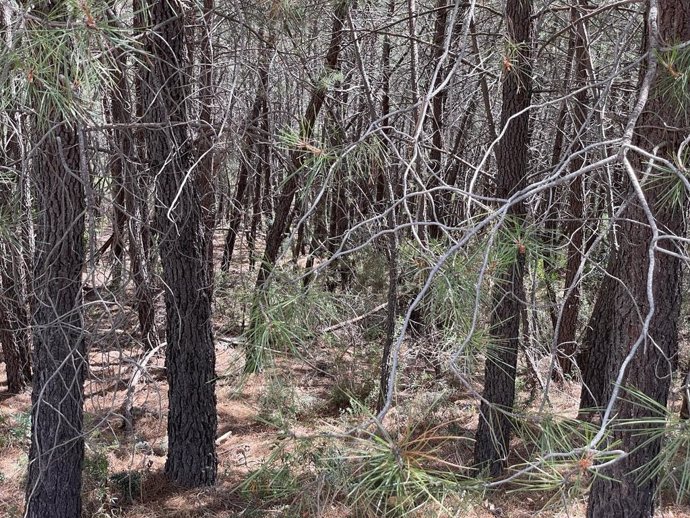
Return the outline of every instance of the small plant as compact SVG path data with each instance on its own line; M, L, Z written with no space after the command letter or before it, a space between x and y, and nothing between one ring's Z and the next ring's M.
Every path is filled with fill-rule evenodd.
M597 427L587 422L549 414L543 415L526 416L517 421L516 434L524 448L524 453L514 451L516 455L524 456L528 460L511 465L509 470L519 474L514 480L515 491L531 492L538 491L551 495L546 505L561 506L565 503L575 501L587 494L593 479L591 468L595 462L605 460L606 454L599 454L596 459L591 451L586 448L597 432Z
M505 39L504 46L504 52L502 58L502 65L504 76L515 75L519 83L518 86L520 90L524 88L523 82L524 69L528 60L527 57L529 50L529 45L525 42L515 42L507 38Z
M250 373L261 371L269 364L272 356L276 352L285 352L300 357L307 346L311 344L317 328L323 325L337 321L338 309L332 294L315 287L305 290L299 281L291 277L288 272L276 270L273 271L274 278L265 288L255 293L250 315L251 323L245 334L247 346L245 372Z
M108 479L109 461L105 451L89 449L84 459L84 467L83 467L85 479L94 485L98 486L105 485Z
M686 110L690 101L690 51L687 46L677 45L670 49L657 54L658 63L662 71L659 78L660 84L660 92L664 99L668 99L675 104L679 112Z
M110 483L124 498L128 503L132 503L137 498L141 495L143 479L142 473L138 471L124 471L115 473L110 476Z
M0 415L0 447L7 448L18 446L26 446L30 440L31 426L31 414L27 412L20 412L11 417L4 415Z
M302 478L304 472L308 467L307 457L308 451L308 441L293 443L288 437L277 443L271 454L259 468L251 472L243 482L237 486L236 490L246 498L251 499L258 506L263 508L280 504L289 504L294 501L303 489ZM287 451L289 446L292 451Z
M88 447L85 455L83 469L83 483L82 490L84 494L84 513L88 516L92 516L102 518L109 516L109 511L114 504L114 500L111 496L108 486L109 463L105 449L99 448L92 448Z
M448 354L457 350L458 344L465 344L463 350L454 357L454 370L466 376L470 376L481 362L481 354L485 351L488 341L488 335L482 322L474 322L474 309L477 302L483 306L486 296L484 285L477 286L477 276L482 260L482 255L469 249L448 258L437 271L426 294L416 307L411 318L420 322L415 328L421 328L429 340L430 347L424 352L430 363L435 364L438 376L441 365L446 364ZM432 254L427 250L421 250L410 241L401 246L401 285L400 289L402 304L401 312L406 311L409 300L413 300L427 280L430 273L445 250L442 246L430 247Z
M288 465L279 465L281 466L262 467L260 470L254 471L243 485L243 492L248 495L258 500L268 500L272 501L281 500L293 495L299 487L296 478Z
M333 409L338 411L342 411L355 406L366 406L367 401L369 400L376 387L374 378L372 374L378 372L379 368L375 358L359 360L356 358L349 361L337 362L335 377L331 386L328 398L328 406Z
M407 516L432 504L440 515L452 515L444 506L447 497L467 494L476 484L468 477L466 468L448 460L444 447L466 439L448 433L449 422L436 423L428 417L436 405L432 404L427 410L408 422L407 426L399 433L390 433L382 427L359 441L359 448L354 447L346 458L354 468L351 474L348 498L357 507L365 506L373 516Z
M294 421L298 411L296 392L292 381L289 377L277 376L270 376L266 390L260 400L259 420L267 422L280 428L285 428L290 422Z
M662 445L658 454L645 465L638 469L636 473L636 483L643 483L654 479L658 480L658 490L664 489L670 493L677 504L686 503L690 497L690 420L680 418L664 405L660 404L642 392L628 387L628 397L634 404L639 405L647 409L649 417L643 419L627 420L620 422L619 427L629 433L633 433L644 439L640 441L638 448L643 449L648 448L652 442L660 440Z

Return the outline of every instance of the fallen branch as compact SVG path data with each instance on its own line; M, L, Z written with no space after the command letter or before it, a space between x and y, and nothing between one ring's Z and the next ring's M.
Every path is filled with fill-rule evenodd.
M379 311L387 307L387 303L384 303L363 314L349 320L330 326L322 330L322 334L333 332L344 327L358 322Z
M135 366L135 371L128 385L126 396L122 406L122 414L127 434L131 434L133 431L133 418L132 414L133 400L135 390L141 376L145 370L148 363L157 352L167 344L167 342L162 342L162 343L150 350L143 358L140 363L134 362Z

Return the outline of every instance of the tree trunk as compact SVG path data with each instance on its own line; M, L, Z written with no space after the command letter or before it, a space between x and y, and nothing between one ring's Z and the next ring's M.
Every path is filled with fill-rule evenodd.
M79 518L81 511L81 471L84 447L82 431L83 409L83 385L86 366L86 351L83 333L81 274L84 263L84 216L85 202L76 125L67 123L58 107L48 105L34 117L35 142L40 142L33 159L37 239L33 281L35 307L33 315L35 375L32 396L32 433L26 494L28 518ZM45 27L43 17L53 22L67 19L59 3L41 2L33 11L34 17L27 21L26 38L31 39L36 30L44 39ZM54 63L69 63L69 47L63 42L53 55ZM29 95L41 94L30 89Z
M580 285L576 275L581 263L583 243L584 194L582 177L577 177L569 183L569 205L570 213L565 225L565 235L569 237L564 293L563 308L558 329L558 357L562 374L571 376L575 362L574 356L577 348L576 337L580 303ZM573 155L580 152L583 147L586 130L588 95L584 88L587 82L586 56L588 51L586 47L587 43L585 22L580 21L580 15L577 7L572 8L575 35L575 88L580 90L573 98L574 139L569 151ZM584 157L580 154L572 158L570 167L571 171L578 171L584 164Z
M202 34L200 48L201 57L199 79L200 84L199 101L201 106L200 117L201 126L196 147L196 152L198 163L198 185L202 210L202 219L204 230L205 252L210 280L208 288L211 296L213 291L214 257L214 233L216 225L216 193L217 189L216 162L214 149L216 140L212 113L214 96L216 91L214 72L214 56L212 40L212 29L214 22L214 0L203 0L203 8L199 21L202 28Z
M38 212L34 283L36 306L33 317L35 370L32 398L32 432L27 489L27 517L79 518L81 511L81 472L84 448L82 432L83 408L83 385L86 368L86 349L83 335L81 273L84 262L84 187L79 178L80 162L76 131L62 120L50 121L49 130L40 137L47 136L34 159L34 177L36 208ZM54 158L64 156L64 163Z
M515 392L515 375L519 340L520 312L523 296L523 281L525 269L524 249L516 246L515 257L499 277L493 289L494 308L491 317L492 347L487 353L484 388L474 454L476 466L494 478L501 473L508 453L511 431L510 413L513 407ZM504 199L524 187L528 160L529 130L529 113L524 113L509 121L511 117L529 106L531 95L531 71L529 59L531 0L507 0L506 13L508 31L507 38L515 52L510 56L504 69L503 90L502 126L509 124L496 150L498 172L496 180L496 198ZM521 228L526 214L526 207L521 202L508 209L508 224Z
M232 258L239 229L245 209L250 172L254 178L254 186L262 184L254 176L263 172L266 165L262 163L265 159L262 152L263 148L259 141L268 137L262 133L267 115L267 104L269 69L274 50L273 42L271 39L268 45L262 47L259 70L259 86L248 117L242 148L241 164L238 176L236 191L230 206L229 228L226 237L223 257L221 267L224 271L228 270ZM256 192L254 192L254 203L256 203ZM259 165L253 167L258 159ZM258 214L255 209L254 215Z
M32 378L30 351L31 347L30 317L28 309L27 297L24 288L24 263L18 249L10 242L6 242L1 245L2 257L1 263L2 299L0 306L0 340L5 363L8 387L8 392L14 394L21 393L26 389Z
M293 212L291 208L300 183L299 170L302 166L304 161L304 151L299 149L293 151L291 155L291 170L279 193L275 208L275 216L273 222L268 231L263 259L260 265L256 280L257 296L252 312L249 335L251 337L259 324L259 319L263 318L260 306L267 301L264 292L266 283L277 259L291 221ZM334 16L331 37L324 64L325 71L332 71L337 69L344 33L342 25L350 5L346 2L338 2ZM326 90L317 84L313 91L304 116L301 122L299 135L302 142L308 144L312 136L317 119L326 98ZM256 344L248 343L246 352L245 371L251 373L262 369L262 352L258 350Z
M114 129L110 138L111 148L110 176L112 181L113 200L112 205L113 214L112 233L109 239L98 251L98 257L108 249L112 248L113 260L111 268L110 283L111 288L116 290L122 285L122 276L125 259L125 240L127 221L127 213L125 205L126 192L125 188L124 169L127 165L121 149L117 147L119 143L118 130ZM115 86L103 103L106 119L113 123L122 122L125 107L119 87L125 72L125 53L119 49L114 58L118 65L118 69L115 73ZM116 110L119 112L116 119Z
M44 110L36 114L34 125L36 148L32 166L35 191L36 229L36 255L34 264L33 289L36 298L33 318L35 371L32 397L31 442L26 490L26 517L31 518L79 518L81 513L81 487L84 441L82 432L83 410L83 386L87 363L82 318L82 288L81 275L84 264L85 198L76 123L68 124L57 106L44 106ZM32 38L35 30L45 39L46 24L67 19L59 3L41 2L27 21L26 38ZM63 43L53 56L55 64L69 63L69 48ZM41 91L35 92L30 88L29 95L41 95Z
M27 266L22 256L22 240L3 237L0 246L2 257L0 261L0 278L2 282L2 296L0 302L0 340L7 374L8 392L16 394L22 392L31 380L31 368L30 353L31 345L30 316L27 291ZM13 192L12 183L8 182L0 186L0 208L3 220L13 229L19 230L21 236L24 232L24 218L20 205L16 200L21 200L24 172L22 168L22 153L20 141L21 121L18 114L12 110L8 110L0 115L4 130L0 132L0 170L5 178L11 178L16 186L16 193ZM7 48L13 48L14 42L9 6L0 8L0 31Z
M148 51L152 61L148 78L150 87L157 93L147 111L147 122L161 124L164 128L146 131L150 165L157 174L157 226L165 286L166 324L166 363L169 392L168 430L169 448L165 471L170 480L179 485L187 487L210 485L215 482L217 467L215 436L217 424L215 387L215 354L211 323L210 275L208 267L201 201L193 171L188 179L193 150L190 144L186 104L190 90L185 70L186 47L182 4L174 0L150 2L149 12L154 34L148 41Z
M621 359L639 345L625 373L623 385L635 389L662 406L666 405L678 348L678 324L681 302L682 261L679 257L654 250L653 279L649 278L649 250L654 246L652 229L645 209L637 196L621 217L620 248L607 272L616 279L610 290L604 282L592 318L596 326L597 317L604 323L603 336L589 333L590 361L587 372L591 376L594 370L593 361L600 361L608 351L606 368L598 367L605 377L603 394L595 394L596 402L605 406L611 396L609 387L621 368ZM620 420L635 420L635 427L623 426L614 428L614 438L628 455L603 470L592 486L587 512L589 518L648 518L654 515L656 478L639 480L636 471L654 459L660 451L661 437L656 433L659 423L639 424L639 420L659 418L658 411L635 400L634 394L623 392L614 403ZM657 46L671 45L690 40L690 0L659 0L648 5L647 17L649 25L647 73L655 74L645 109L637 122L633 144L672 162L682 141L690 131L685 111L679 108L675 101L662 93L669 83L676 81L675 70L663 63L664 52L657 50ZM641 185L648 207L661 234L684 237L686 229L683 215L687 205L685 192L682 204L664 197L671 185L679 180L669 171L666 184L657 179ZM636 173L646 170L648 158L634 154L630 161ZM658 6L658 35L654 31L654 10L650 8L654 3ZM673 251L673 240L662 240L655 245ZM653 308L653 313L646 333L642 323ZM652 291L654 307L649 305L648 288ZM661 60L655 70L654 58Z

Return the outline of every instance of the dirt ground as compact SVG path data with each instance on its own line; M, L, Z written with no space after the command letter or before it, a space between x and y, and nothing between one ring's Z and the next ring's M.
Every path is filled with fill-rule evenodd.
M240 348L221 343L218 347L217 373L221 377L218 386L218 483L214 488L183 490L170 486L163 475L165 461L167 396L162 355L156 356L138 387L134 401L134 434L128 436L119 412L126 393L126 385L117 381L127 364L102 351L91 352L91 373L86 385L85 403L87 447L84 477L84 516L141 518L168 517L176 518L199 517L282 516L280 506L254 514L246 512L251 503L238 489L238 485L269 458L281 439L279 430L265 422L267 374L255 375L239 384L231 380L241 362ZM23 506L22 482L26 472L30 403L29 393L9 396L3 392L0 407L0 434L3 438L0 451L0 517L20 517ZM493 495L476 504L468 515L480 518L501 516L518 518L536 516L559 518L584 516L584 501L569 502L567 509L554 510L554 505L547 505L552 495L534 492ZM301 399L314 408L326 408L330 380L307 366L285 361L281 368L288 370ZM342 419L308 410L294 423L293 432L307 434L344 425ZM123 496L117 474L138 473L136 492L129 502ZM332 504L330 509L322 508L320 516L331 518L353 516L343 505ZM690 517L688 510L681 507L666 507L657 512L659 517L676 518ZM577 396L577 387L573 386L558 396L558 403L570 406L568 400ZM476 410L469 408L464 426L472 427ZM4 367L0 372L0 393L6 389Z
M271 489L272 504L262 505L261 500L269 494L260 488L253 492L247 478L269 462L279 460L293 450L294 437L343 430L363 420L333 389L340 384L357 391L352 379L376 379L375 370L360 357L357 336L349 348L332 350L327 341L316 340L305 362L290 355L276 356L274 366L263 373L243 377L243 352L240 338L241 326L227 319L244 319L240 305L217 296L214 326L217 357L218 441L218 483L212 488L185 490L170 486L163 474L167 444L166 424L167 394L163 351L152 357L134 392L132 434L124 426L122 408L136 364L145 354L131 336L136 334L135 312L128 302L115 304L105 295L89 303L86 311L90 337L90 369L85 388L85 420L86 458L84 468L84 517L164 518L276 516L320 516L324 518L364 517L343 504L344 498L332 498L297 512L276 496L276 489ZM416 348L406 346L402 351L401 375L395 407L384 424L393 428L416 414L423 417L436 393L447 399L441 418L454 425L461 444L443 452L444 458L461 466L472 455L471 436L477 421L477 403L462 389L437 380ZM8 395L4 364L0 364L0 517L12 518L22 516L30 425L30 394ZM583 518L586 502L581 494L563 505L550 491L504 492L481 496L454 513L427 508L409 516L433 516ZM555 413L572 416L577 406L580 386L570 383L553 389L550 405ZM665 505L656 516L668 518L690 518L690 509ZM104 286L105 278L94 273L86 282ZM247 275L246 269L232 272L229 279L237 279ZM159 299L158 328L163 329L163 308ZM303 493L318 492L313 485L304 485ZM224 278L229 294L237 287ZM270 482L276 486L277 476Z

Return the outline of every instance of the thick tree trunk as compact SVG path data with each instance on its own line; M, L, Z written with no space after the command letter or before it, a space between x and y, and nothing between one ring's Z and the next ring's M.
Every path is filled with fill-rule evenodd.
M38 122L37 127L46 130L35 139L42 142L34 159L33 168L37 217L37 230L34 282L36 305L33 317L35 374L32 398L32 435L26 496L28 517L79 518L81 510L81 473L84 443L82 433L83 403L83 385L86 368L86 354L82 322L82 304L81 273L84 262L84 186L80 178L80 159L76 130L53 113L54 120ZM44 11L50 14L52 5Z
M619 234L620 248L609 265L607 277L616 280L603 284L591 320L593 327L601 327L602 335L588 334L589 357L584 382L590 385L596 375L594 362L609 361L598 365L599 375L605 379L596 385L601 390L594 394L594 403L607 405L611 396L611 385L622 367L621 359L629 354L635 344L640 344L625 373L623 385L635 389L662 406L666 405L678 348L678 324L681 302L682 260L677 256L654 251L653 279L649 278L649 249L655 245L646 210L636 194L622 216ZM657 456L661 446L661 437L656 433L659 423L638 424L646 419L659 419L658 411L636 401L634 394L622 392L614 403L620 420L635 420L635 427L620 426L614 429L614 438L628 455L604 470L592 486L587 513L589 518L648 518L654 515L656 478L640 480L637 471ZM675 79L674 71L660 63L655 71L653 62L648 60L646 73L656 73L645 109L637 122L633 144L672 161L681 143L690 131L685 112L659 90ZM659 0L649 4L658 6L658 12L648 7L649 55L657 59L658 51L652 45L669 45L690 40L690 0ZM680 204L665 197L669 185L650 179L642 188L649 209L660 232L672 236L684 236L686 229L684 218L687 201ZM648 159L630 152L633 169L638 173L645 170ZM671 239L657 242L658 247L675 251ZM642 324L652 308L653 313L646 332ZM650 307L647 292L651 288L654 306ZM658 15L658 35L653 30L655 15ZM587 405L587 388L583 387L583 403ZM668 183L679 181L669 172Z
M84 449L82 430L83 412L83 385L87 364L82 318L82 288L81 275L84 264L85 197L82 171L77 131L74 121L68 124L57 106L44 105L42 110L36 113L33 126L36 146L32 164L33 184L35 188L36 232L36 251L33 280L34 304L33 320L35 369L32 397L31 442L26 490L26 518L79 518L81 513L81 473ZM59 2L42 2L34 6L31 19L27 19L25 39L45 38L46 25L65 20L67 15ZM53 66L69 63L69 48L62 42L63 46L55 49ZM29 96L43 94L30 87ZM44 52L38 44L35 52Z
M34 177L36 208L38 212L34 285L36 307L33 315L35 372L32 399L32 432L27 489L27 517L79 518L81 510L81 472L84 444L82 433L83 407L83 384L87 364L82 322L81 272L84 262L84 189L79 172L80 163L76 131L63 121L52 121L34 163ZM64 157L64 161L54 159L59 156Z
M493 477L498 476L502 470L508 453L511 431L510 413L513 407L515 392L515 376L519 339L520 309L524 299L523 281L525 269L524 249L516 246L515 259L506 267L493 288L494 307L491 318L492 345L487 354L485 370L485 382L474 453L476 466ZM529 113L524 113L509 121L509 119L529 106L531 95L531 71L529 59L531 0L508 0L506 6L508 41L517 49L505 67L503 89L502 126L509 125L497 147L496 155L498 170L496 181L496 198L504 199L524 187L527 170L529 137ZM511 225L522 226L526 213L526 207L521 202L512 206L508 212Z
M157 226L165 287L167 355L166 362L169 396L168 427L169 449L165 467L166 474L174 483L187 487L210 485L215 482L217 467L215 436L217 424L215 388L215 353L211 323L210 275L208 267L201 202L194 173L188 178L193 150L190 144L186 104L190 91L185 66L186 47L183 16L184 6L175 0L168 0L149 3L149 13L155 35L148 40L151 59L148 87L157 93L147 111L147 122L162 124L164 129L147 131L150 165L157 174Z

